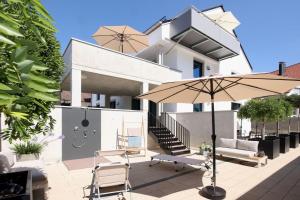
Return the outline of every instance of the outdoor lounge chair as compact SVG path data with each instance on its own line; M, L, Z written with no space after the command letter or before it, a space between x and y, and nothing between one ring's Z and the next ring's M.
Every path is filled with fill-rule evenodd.
M239 159L257 162L257 167L260 167L262 163L263 164L266 165L267 163L267 156L258 157L258 148L259 142L257 141L238 140L234 139L220 138L220 141L218 146L216 149L216 154L221 156Z
M94 184L96 196L99 200L101 197L101 195L103 195L115 193L120 193L127 192L131 187L128 179L129 173L129 165L125 164L119 164L107 163L109 164L98 165L94 170ZM111 187L112 186L123 186L121 190L119 190L111 192L102 192L102 189L107 187Z
M93 183L94 193L96 198L99 199L104 195L119 193L127 192L131 187L128 179L129 175L129 161L126 155L126 150L112 150L110 151L99 151L95 152L95 160L94 158L95 167L93 171L93 179L94 179ZM105 158L109 162L101 163L96 163L96 156L101 156ZM111 187L116 185L117 190L105 192L104 188ZM123 154L126 158L122 158Z
M199 166L202 168L200 169L209 170L212 163L210 158L209 156L205 159L207 160L202 160L193 158L189 158L180 156L176 156L164 154L159 154L151 157L151 161L149 165L150 167L154 165L158 164L162 162L173 162L174 164L175 170L176 172L184 168L185 165ZM181 168L178 168L178 165L181 165ZM152 163L156 160L157 161L156 163Z

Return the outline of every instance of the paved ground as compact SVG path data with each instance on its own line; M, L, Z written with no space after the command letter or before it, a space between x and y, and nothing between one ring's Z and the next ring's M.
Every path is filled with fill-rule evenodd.
M230 159L217 161L217 184L227 190L227 199L249 199L254 200L259 199L268 200L280 199L293 200L300 200L300 148L292 149L286 154L281 154L279 158L268 161L268 165L258 168L253 167L253 164ZM132 166L130 173L130 178L131 184L135 187L144 186L129 193L125 194L126 199L142 200L155 199L173 200L192 199L205 199L198 194L203 185L208 185L210 181L210 172L204 172L188 167L184 170L180 172L175 172L172 164L164 164L155 166L148 168L149 156L156 153L149 151L147 157L138 157L130 159ZM88 199L84 194L84 187L88 187L92 181L92 177L91 168L68 171L62 162L57 164L47 165L46 170L49 176L49 184L51 188L48 193L49 200L71 199L76 200ZM118 199L115 195L105 199ZM85 189L86 195L89 195L89 189ZM197 155L191 156L197 158ZM155 180L161 180L156 183Z

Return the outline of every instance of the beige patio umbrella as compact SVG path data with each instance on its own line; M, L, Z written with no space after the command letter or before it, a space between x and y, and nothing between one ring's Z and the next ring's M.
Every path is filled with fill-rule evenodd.
M228 76L213 76L194 79L171 82L164 83L144 94L140 94L139 98L150 100L157 103L193 103L191 104L200 103L211 102L212 126L213 161L213 168L212 185L204 187L201 191L204 196L211 199L220 199L225 198L226 192L224 189L216 186L216 169L215 146L216 135L215 130L215 123L214 102L221 101L234 101L266 96L282 94L300 85L300 79L295 79L269 74L264 74L259 74L236 75Z
M214 21L225 29L229 31L231 31L240 25L240 23L232 13L233 12L227 11L226 12L220 13L209 13L205 14L211 19L214 20Z
M132 53L132 52L136 53L140 51L148 46L148 37L144 34L134 29L129 26L125 25L126 26L103 26L98 29L92 36L96 41L97 43L98 44L104 47L122 52L128 53Z

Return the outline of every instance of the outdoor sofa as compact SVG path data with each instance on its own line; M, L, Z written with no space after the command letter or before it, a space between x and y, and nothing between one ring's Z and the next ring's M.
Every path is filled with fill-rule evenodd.
M46 192L48 188L48 182L47 175L45 172L44 167L44 163L40 160L25 161L17 162L14 154L10 152L0 152L0 173L6 173L13 172L26 171L30 170L32 175L32 184L33 200L39 200L46 199Z
M257 162L257 167L260 167L262 163L265 165L267 164L267 156L258 157L258 149L259 141L253 141L234 139L220 138L218 146L216 149L216 154L222 156L251 161L253 161Z

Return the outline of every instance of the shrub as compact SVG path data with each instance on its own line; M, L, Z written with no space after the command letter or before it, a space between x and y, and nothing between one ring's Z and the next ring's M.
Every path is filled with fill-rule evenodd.
M15 154L19 155L26 154L31 154L40 155L43 149L43 145L38 143L28 142L24 143L22 143L14 144L12 148L12 150L13 150Z

